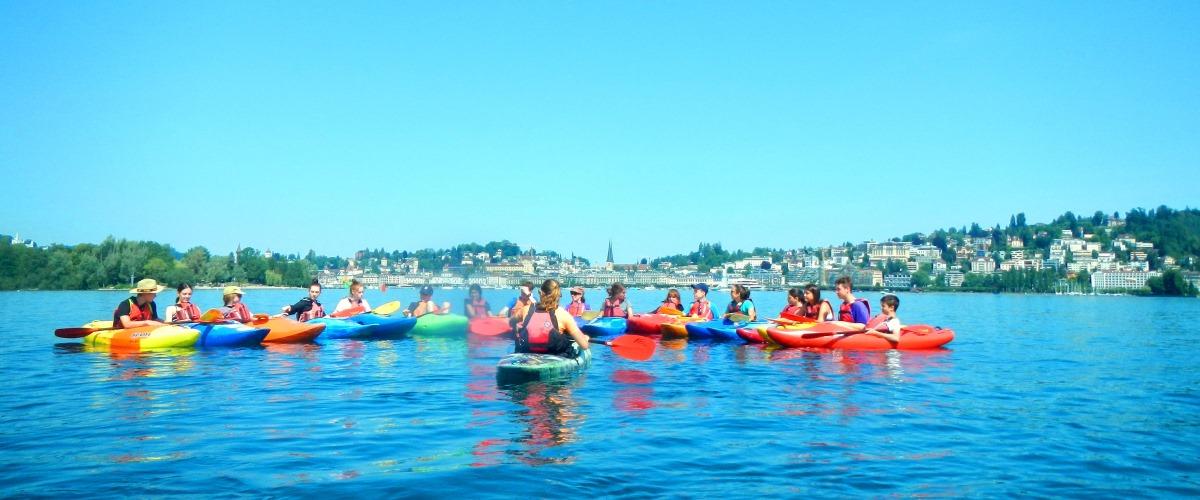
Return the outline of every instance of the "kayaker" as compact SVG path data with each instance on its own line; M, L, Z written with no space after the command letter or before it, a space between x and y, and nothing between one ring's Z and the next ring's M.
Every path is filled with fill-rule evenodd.
M585 312L590 310L590 306L586 303L586 299L584 295L585 289L577 286L570 289L571 301L567 308L568 313L575 317L581 316Z
M559 283L551 278L541 284L539 301L532 307L528 308L516 331L515 338L516 343L515 352L552 354L564 357L576 357L580 351L589 348L588 339L579 329L573 317L559 305L561 294Z
M117 328L130 328L163 324L158 315L154 299L165 287L159 284L153 279L146 278L138 281L136 288L129 290L134 297L127 298L117 305L113 313L113 326Z
M405 316L419 317L428 314L447 314L451 311L449 302L445 302L440 306L433 302L433 286L425 285L420 288L418 301L412 302L404 312Z
M223 314L221 318L240 322L247 323L253 320L253 315L242 301L243 295L243 291L237 286L231 285L224 287L222 294L223 302L224 306L218 310Z
M477 283L469 286L469 292L468 296L464 301L465 315L470 319L486 317L490 316L490 304L482 296L482 289Z
M852 279L848 276L840 276L835 282L835 293L843 302L840 307L838 317L839 321L864 325L869 321L871 317L869 304L868 300L856 298L852 292Z
M803 302L804 291L798 287L793 287L788 290L787 301L787 305L781 310L780 317L785 315L804 316L806 311Z
M308 296L301 299L296 303L282 308L283 315L293 314L297 315L297 321L303 322L312 319L320 318L326 315L322 305L318 300L322 290L320 283L314 279L309 286Z
M361 306L363 313L370 312L371 308L369 304L363 296L365 287L362 283L355 279L353 279L349 287L349 295L341 299L336 306L334 312L339 312Z
M805 311L803 315L821 322L833 321L835 318L831 304L826 300L821 299L821 294L820 289L817 285L809 283L804 290L804 297Z
M899 300L897 296L888 293L881 298L881 313L867 322L865 334L882 338L896 345L900 340L900 334L902 326L896 312L899 306Z
M623 317L627 318L633 316L633 311L631 306L626 300L626 289L621 283L617 282L612 284L608 290L608 298L604 301L602 313L603 317Z
M683 312L680 293L677 289L672 288L668 290L666 298L661 302L659 307L654 311L658 313L665 313L663 309L673 309L681 313Z
M757 319L755 305L750 299L750 290L743 285L739 284L734 284L730 290L731 300L724 316L727 317L732 314L742 314L748 316L751 322Z
M508 305L500 311L500 315L510 317L510 324L515 325L519 318L523 318L528 307L533 303L532 294L534 286L531 281L526 280L521 282L518 288L519 295L510 301Z
M172 322L179 322L196 321L200 318L201 314L198 307L190 300L193 293L191 286L186 283L182 283L177 286L177 297L175 303L167 308L165 315L166 320Z
M708 320L713 319L714 315L712 310L711 303L707 298L707 294L709 290L707 284L701 283L692 285L694 301L689 310L687 316L698 317Z

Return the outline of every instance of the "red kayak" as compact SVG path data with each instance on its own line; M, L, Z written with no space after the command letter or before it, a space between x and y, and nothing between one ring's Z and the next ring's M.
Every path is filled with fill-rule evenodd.
M859 330L848 330L844 333L832 333L825 331L820 331L771 328L767 330L767 335L775 342L785 347L863 350L887 350L891 349L910 350L936 349L954 340L953 330L924 325L909 325L902 328L899 343L895 345L884 339L874 336L861 334Z
M645 335L660 334L660 325L674 320L677 316L658 314L637 314L627 319L627 333L641 334Z
M486 336L497 336L509 334L512 330L506 317L489 316L487 317L478 317L471 319L468 323L468 332L472 334Z

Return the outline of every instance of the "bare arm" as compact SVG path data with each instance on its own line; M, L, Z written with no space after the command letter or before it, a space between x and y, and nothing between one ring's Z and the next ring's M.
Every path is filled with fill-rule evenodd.
M152 320L132 321L128 315L122 315L120 318L123 328L132 328L144 326L149 326L164 325L161 321Z
M588 337L582 333L572 316L564 310L560 308L556 313L559 323L564 327L564 331L578 344L581 349L589 349Z

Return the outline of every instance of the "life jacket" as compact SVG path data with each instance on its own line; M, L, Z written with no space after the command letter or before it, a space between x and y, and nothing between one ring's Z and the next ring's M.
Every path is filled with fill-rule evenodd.
M889 331L886 323L889 319L886 314L879 314L866 323L865 328L869 330L885 331Z
M850 303L843 303L839 309L839 320L846 322L855 322L851 311L851 307L854 302L862 302L867 309L868 317L870 314L870 305L867 300L860 298L856 298L855 301Z
M484 317L488 315L489 303L481 297L478 302L474 302L469 298L465 299L465 306L468 312L473 314L470 315L473 317Z
M532 304L532 299L527 303L523 303L519 297L509 311L509 318L521 318L528 309Z
M185 305L178 303L175 304L176 308L173 315L173 317L168 319L173 322L177 322L194 321L200 318L201 314L197 306L193 303L190 302Z
M517 344L516 348L517 352L544 353L554 354L564 351L568 341L559 328L555 311L547 312L536 307L531 313L526 316L515 336Z
M817 304L806 306L805 309L806 313L805 316L816 319L818 321L829 321L833 320L832 314L834 313L831 305L828 300L823 300ZM823 304L829 305L829 314L824 318L819 317L821 306Z
M610 297L609 299L605 299L603 306L603 311L602 315L605 317L627 317L627 312L624 307L624 301L618 301L614 303Z
M660 303L660 307L655 311L661 313L664 308L674 309L678 311L682 312L682 306L673 302L669 301L664 301Z
M222 318L243 322L247 322L252 320L253 316L247 307L244 303L240 302L234 306L225 306L220 309L223 315Z
M128 314L130 321L145 321L154 319L153 302L148 303L143 307L139 307L135 298L127 299L129 306L129 312ZM113 326L118 327L123 327L122 322L117 313L119 307L113 311Z
M781 311L780 316L787 315L802 316L806 316L807 309L802 305L788 305Z
M573 316L579 316L586 311L586 303L582 302L572 302L568 305L567 312Z
M306 311L299 313L297 317L297 321L304 322L313 319L324 317L325 313L322 305L317 301L310 299L310 308Z
M711 309L711 303L707 300L699 300L694 301L688 312L688 316L701 317L707 319L713 319L713 313Z

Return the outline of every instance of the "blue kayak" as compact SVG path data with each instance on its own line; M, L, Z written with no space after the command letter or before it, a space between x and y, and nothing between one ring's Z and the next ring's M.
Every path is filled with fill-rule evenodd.
M200 334L195 346L208 348L223 347L251 346L260 345L269 332L270 328L255 328L241 323L232 322L228 323L184 323L179 326L198 330Z
M376 329L376 325L366 325L345 319L323 317L309 320L305 323L314 324L323 324L326 326L321 336L322 339L353 339L372 338Z
M372 325L376 326L374 334L375 338L395 339L403 336L415 326L417 319L400 315L390 316L383 316L372 313L360 314L347 318L351 321L364 325Z
M616 317L599 317L592 321L582 321L582 318L577 319L581 331L591 337L599 337L620 335L626 332L627 322L626 318Z
M752 322L725 322L719 326L712 326L708 327L709 337L721 340L742 340L736 331L740 328L754 328L758 326L770 324L769 322L763 321L754 321Z
M712 337L712 334L708 332L710 327L722 327L733 324L727 322L723 319L716 319L702 322L694 322L686 323L685 326L689 338L705 338Z

